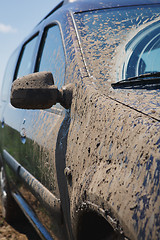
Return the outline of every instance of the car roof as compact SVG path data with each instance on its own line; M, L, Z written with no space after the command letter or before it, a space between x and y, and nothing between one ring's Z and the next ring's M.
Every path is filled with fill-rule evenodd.
M96 5L100 7L113 7L124 6L139 5L143 5L160 3L160 0L63 0L64 5L65 4L67 4L71 3L76 5L77 3L80 7L81 4L82 8L85 4L86 5L90 6L91 4L95 6Z
M122 4L120 3L125 3L126 5L130 3L128 2L137 3L141 2L146 3L159 3L160 1L158 0L129 0L131 1L125 0L61 0L65 3L75 3L77 2L81 3L88 2L88 3L92 2L96 2L101 4L104 3L114 3L116 2Z
M40 21L40 23L45 19L48 17L57 10L64 6L69 8L74 12L84 11L98 9L105 8L109 8L127 6L143 5L154 4L160 4L160 0L121 0L60 0L58 4Z
M55 12L60 9L62 9L64 8L75 13L84 11L100 9L107 8L111 8L133 6L147 5L160 4L160 0L59 0L59 2L42 20L36 25L38 25L50 16Z
M73 11L73 12L77 12L91 10L99 9L104 8L109 8L129 6L135 6L153 4L160 4L160 0L120 0L59 0L59 2L43 19L38 23L40 23L51 15L59 9L60 9L64 6Z

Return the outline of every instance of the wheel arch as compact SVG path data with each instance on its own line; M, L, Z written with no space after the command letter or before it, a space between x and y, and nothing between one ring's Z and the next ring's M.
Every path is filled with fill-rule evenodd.
M90 239L94 240L117 239L124 239L124 234L122 229L119 224L120 223L110 216L109 212L106 211L94 204L88 201L87 201L82 203L82 204L76 212L74 222L74 234L76 239L79 240L86 240Z

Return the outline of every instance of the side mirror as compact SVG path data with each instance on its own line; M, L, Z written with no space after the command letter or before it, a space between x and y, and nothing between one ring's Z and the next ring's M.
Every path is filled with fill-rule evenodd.
M13 82L11 92L11 103L14 107L18 108L27 109L46 109L50 108L57 103L60 103L63 107L68 108L70 108L72 100L73 86L74 85L70 84L65 86L60 90L55 86L54 87L54 82L52 73L50 72L37 72L17 79Z

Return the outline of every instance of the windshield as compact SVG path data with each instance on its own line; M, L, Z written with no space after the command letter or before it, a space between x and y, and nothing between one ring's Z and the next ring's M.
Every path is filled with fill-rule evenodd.
M160 62L159 58L160 54L160 5L154 6L142 7L127 7L111 9L106 9L87 12L83 12L75 14L75 19L80 38L81 45L85 60L90 74L100 81L109 81L114 78L118 81L124 79L142 74L160 71Z

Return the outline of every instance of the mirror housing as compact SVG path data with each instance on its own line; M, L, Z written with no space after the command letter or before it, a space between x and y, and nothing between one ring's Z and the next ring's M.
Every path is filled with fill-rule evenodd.
M73 86L71 87L72 83L66 86L60 90L55 86L54 85L54 81L53 76L51 72L38 72L36 73L30 74L15 80L12 85L11 94L10 100L12 105L17 108L28 109L46 109L50 108L57 103L59 103L64 107L68 109L71 105L72 99Z

